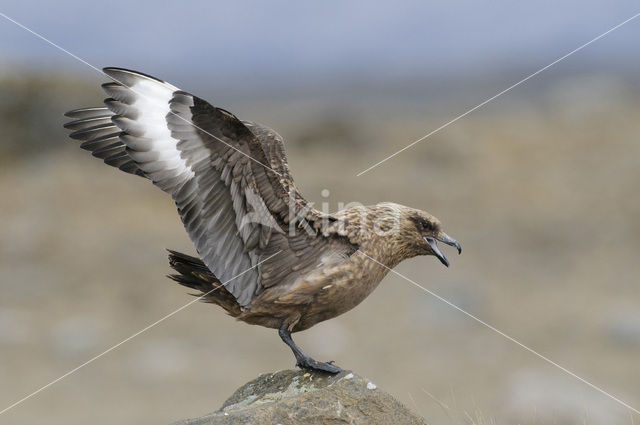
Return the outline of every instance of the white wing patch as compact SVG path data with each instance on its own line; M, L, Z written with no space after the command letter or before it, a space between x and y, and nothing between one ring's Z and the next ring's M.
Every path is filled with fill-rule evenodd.
M131 157L138 163L144 162L146 156L151 158L155 161L163 161L165 169L175 169L177 174L187 173L188 178L192 178L194 174L190 167L186 166L185 162L180 156L180 152L176 146L177 140L171 137L171 133L167 126L166 117L170 112L169 104L174 90L150 80L142 80L131 88L136 92L137 97L132 106L137 110L139 114L136 120L143 128L143 137L153 141L151 152L155 155L149 155L144 152L130 152ZM147 171L143 163L141 170Z
M103 85L104 91L116 101L106 101L108 108L116 114L112 120L121 130L127 133L120 138L127 147L127 153L150 179L164 190L170 193L177 186L173 184L167 186L162 184L164 180L171 179L173 183L181 183L194 177L194 172L186 163L177 147L178 139L173 138L167 124L167 115L171 114L169 103L177 88L169 84L141 75L119 70L106 70L107 74L118 82Z

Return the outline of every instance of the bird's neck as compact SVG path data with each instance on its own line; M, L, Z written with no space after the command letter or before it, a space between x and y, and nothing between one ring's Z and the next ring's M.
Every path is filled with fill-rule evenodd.
M364 207L360 206L342 210L333 215L339 220L332 225L335 232L346 237L353 243L359 245L359 250L366 255L390 268L397 266L403 260L415 256L410 253L400 235L393 227L395 221L386 219L387 212L378 205Z

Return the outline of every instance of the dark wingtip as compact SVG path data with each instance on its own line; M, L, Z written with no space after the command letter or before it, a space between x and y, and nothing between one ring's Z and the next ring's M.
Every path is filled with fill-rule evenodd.
M117 67L104 67L102 70L106 75L115 80L118 81L117 76L120 73L132 74L135 75L148 78L162 83L166 83L166 82L158 78L151 75L134 70L125 68Z
M78 108L65 112L64 115L65 117L72 118L76 118L78 114L87 110L87 108Z
M102 116L106 116L109 114L108 110L104 107L87 107L83 108L79 108L68 111L64 113L64 117L73 118L78 120L80 119L97 118Z

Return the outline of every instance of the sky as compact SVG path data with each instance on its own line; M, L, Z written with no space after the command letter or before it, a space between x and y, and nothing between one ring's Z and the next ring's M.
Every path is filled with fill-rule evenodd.
M473 1L416 1L387 2L330 0L321 2L262 1L137 2L120 0L99 2L63 0L48 4L34 1L1 0L0 11L96 67L115 66L146 70L150 73L165 76L215 77L241 80L257 77L284 81L297 79L346 77L371 78L382 76L401 79L424 75L459 75L466 76L514 68L543 66L640 12L640 2L627 0L607 1ZM0 17L0 66L22 65L39 68L62 67L81 73L86 66L61 52L8 20ZM640 16L572 58L572 63L598 67L613 67L636 71L640 62Z

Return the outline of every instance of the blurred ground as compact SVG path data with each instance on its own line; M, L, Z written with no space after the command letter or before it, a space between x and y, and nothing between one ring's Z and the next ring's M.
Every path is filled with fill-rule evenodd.
M238 115L271 125L286 138L293 175L306 196L335 210L340 202L398 202L427 210L442 219L449 234L461 241L465 252L459 257L448 251L453 266L447 270L431 257L404 262L397 270L637 408L640 404L640 295L638 290L640 239L640 199L636 193L640 178L640 89L623 80L586 76L552 80L543 86L513 92L460 121L360 178L356 173L499 91L488 90L483 97L455 98L384 94L366 97L366 87L347 92L306 97L302 94L205 96ZM0 357L0 410L191 300L185 289L163 277L169 272L164 247L194 253L170 200L144 180L108 167L73 145L61 128L64 110L100 103L102 96L94 81L42 78L35 75L5 74L0 82ZM298 343L317 359L330 359L369 378L433 423L626 424L638 423L625 408L394 275L389 275L374 294L353 311L296 336ZM235 388L262 372L292 367L293 357L274 331L235 322L212 305L195 304L0 417L0 423L84 424L88 423L161 424L214 411Z

